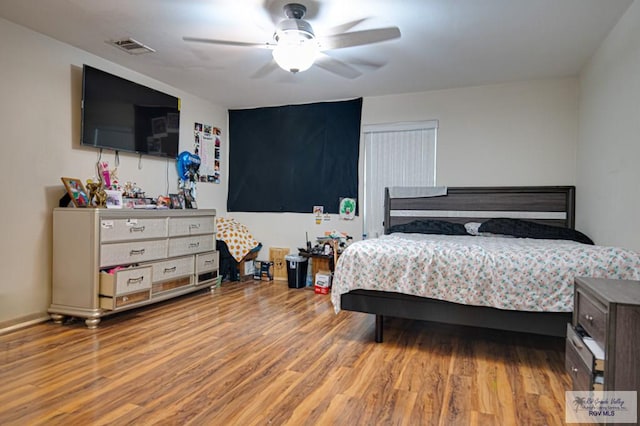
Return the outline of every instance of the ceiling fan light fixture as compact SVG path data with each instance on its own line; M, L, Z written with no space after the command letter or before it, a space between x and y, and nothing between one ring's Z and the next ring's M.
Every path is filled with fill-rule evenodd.
M297 30L292 30L288 31L278 31L275 37L277 44L272 53L274 59L281 68L292 73L302 72L310 68L316 60L319 50L318 44L312 33L301 32Z
M279 21L275 27L273 35L273 40L263 43L190 37L182 37L186 41L207 43L228 46L263 48L272 50L273 59L259 69L255 75L265 75L273 70L278 66L284 70L293 73L305 71L315 64L319 67L342 77L354 79L362 74L356 69L339 60L323 54L325 51L366 45L392 40L401 37L400 29L396 27L377 28L355 31L348 31L367 18L353 20L335 28L330 34L316 38L314 31L310 23L304 19L307 9L302 3L288 3L283 6L283 11L286 18ZM264 1L265 5L272 5L273 1ZM383 66L369 63L377 68ZM315 9L317 1L312 1Z

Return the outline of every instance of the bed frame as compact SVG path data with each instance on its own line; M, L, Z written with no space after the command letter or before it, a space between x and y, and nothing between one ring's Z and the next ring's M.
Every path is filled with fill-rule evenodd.
M574 228L575 214L575 186L536 186L532 187L447 187L447 195L426 197L391 197L389 188L385 189L385 234L392 225L407 223L417 219L440 219L458 223L481 222L490 218L504 217L517 218L559 226ZM571 321L572 313L511 311L485 307L465 305L398 293L367 290L354 290L341 296L341 308L345 310L375 314L375 342L382 342L384 316L439 322L564 337L566 333L566 324Z

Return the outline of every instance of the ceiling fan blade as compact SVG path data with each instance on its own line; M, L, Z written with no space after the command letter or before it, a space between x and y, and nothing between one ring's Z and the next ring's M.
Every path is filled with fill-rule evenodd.
M268 62L251 75L251 79L252 78L256 79L264 77L271 73L278 68L278 66L274 59Z
M362 75L360 71L341 61L325 54L320 54L315 62L315 65L330 72L343 77L351 79L354 79Z
M195 42L213 44L233 46L247 47L270 48L275 47L275 44L265 43L255 43L235 41L221 40L203 38L189 37L183 37L183 40L189 42Z
M357 65L357 66L374 70L377 69L381 68L387 64L387 62L383 62L373 61L357 58L349 58L348 63L353 65Z
M340 25L330 28L326 31L326 34L332 35L333 34L339 34L347 32L347 31L361 23L369 19L370 18L362 18L360 19L359 19L344 23Z
M386 28L382 28L358 31L350 32L323 37L319 39L320 45L322 50L337 49L364 45L381 42L394 39L401 37L400 29L396 27L388 27Z

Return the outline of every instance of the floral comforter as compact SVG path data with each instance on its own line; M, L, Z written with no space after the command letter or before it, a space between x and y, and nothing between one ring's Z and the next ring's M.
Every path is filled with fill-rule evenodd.
M506 310L568 312L573 311L573 281L576 276L640 280L640 253L620 248L587 245L571 241L496 237L401 234L393 234L354 243L343 252L336 267L331 297L336 313L340 311L340 295L356 289L376 290L409 294L463 304L493 307Z

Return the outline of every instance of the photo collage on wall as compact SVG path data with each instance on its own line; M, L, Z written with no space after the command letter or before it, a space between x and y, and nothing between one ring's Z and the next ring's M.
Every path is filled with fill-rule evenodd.
M211 125L196 122L194 125L194 153L200 157L201 162L199 170L198 182L220 183L221 139L220 141L221 130Z

